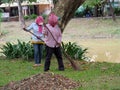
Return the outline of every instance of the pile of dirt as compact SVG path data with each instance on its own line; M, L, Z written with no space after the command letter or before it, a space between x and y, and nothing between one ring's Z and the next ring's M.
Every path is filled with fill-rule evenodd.
M11 82L8 84L2 87L0 90L69 90L74 89L80 86L80 83L78 82L76 82L61 75L56 74L48 72L46 73L38 74L22 80L17 82Z

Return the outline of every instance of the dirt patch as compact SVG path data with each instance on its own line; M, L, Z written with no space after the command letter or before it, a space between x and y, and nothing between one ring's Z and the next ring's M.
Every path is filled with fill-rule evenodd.
M54 73L46 72L47 73L39 74L35 75L31 77L25 79L17 82L11 82L8 84L2 87L0 90L69 90L74 89L78 87L80 87L80 83L78 82L76 82L61 75L57 75L57 74L55 75Z

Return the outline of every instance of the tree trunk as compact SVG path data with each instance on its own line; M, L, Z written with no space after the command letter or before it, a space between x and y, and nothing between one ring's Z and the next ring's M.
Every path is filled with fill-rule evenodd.
M0 36L2 34L1 25L1 19L2 21L1 16L2 15L0 11Z
M116 21L115 14L114 13L114 9L111 4L110 0L107 0L110 7L110 12L114 21ZM114 0L111 1L114 2Z
M21 27L22 28L26 26L25 23L25 22L22 10L21 1L22 0L17 0L18 4L19 17L19 20Z
M82 3L86 0L53 0L53 1L55 5L53 12L54 12L61 18L59 24L61 28L62 32L63 32L66 26L70 20L74 15L74 13L81 4L84 4Z

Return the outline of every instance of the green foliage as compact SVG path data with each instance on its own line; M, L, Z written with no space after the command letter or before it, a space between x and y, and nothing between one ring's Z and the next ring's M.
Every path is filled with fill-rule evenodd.
M86 6L93 7L98 4L102 3L103 0L86 0L84 4L83 4L86 8Z
M79 60L83 60L87 58L85 55L85 52L86 54L88 49L86 48L84 49L76 44L77 43L73 43L69 42L65 44L62 42L62 47L65 52L70 56L71 56L71 58Z
M45 20L47 16L46 14L42 14L42 16Z
M7 44L2 46L4 47L0 48L2 49L2 53L8 58L12 58L10 59L15 58L19 58L28 59L26 60L33 58L33 49L32 45L28 42L29 43L21 42L20 43L19 39L17 44L13 44L9 42L5 43Z
M29 19L29 16L24 16L24 19L27 20Z
M27 59L25 60L33 59L33 54L34 54L33 50L33 46L28 42L29 43L23 42L22 42L18 40L18 43L17 44L13 44L9 42L7 42L5 46L4 44L1 48L2 52L6 57L11 59L18 58ZM83 60L87 58L85 55L85 54L87 50L87 48L83 49L79 46L74 43L69 42L69 43L66 44L62 43L62 47L65 52L69 55L72 57L70 58L81 60ZM45 58L45 46L43 46L43 51L42 58Z
M2 52L7 58L12 59L17 58L21 58L26 60L30 60L33 59L33 53L34 55L33 49L33 47L30 43L30 42L25 43L27 42L22 42L18 40L18 43L17 44L13 44L9 42L7 42L5 46L4 44L2 48L1 47L2 51ZM45 58L45 46L43 46L43 49L42 58Z
M38 16L35 14L31 14L33 15L25 16L24 15L24 19L26 20L30 19L28 20L34 19Z
M38 0L29 0L29 2L36 2Z
M2 3L9 3L13 2L13 0L1 0Z
M34 19L38 16L36 14L32 14L32 16L31 14L29 18L32 19Z
M116 15L120 15L120 8L114 8L114 12Z
M59 0L53 0L53 2L55 5L58 1Z
M0 13L3 12L3 9L0 9Z
M85 16L85 11L80 12L80 11L77 10L74 15L76 17L81 17Z

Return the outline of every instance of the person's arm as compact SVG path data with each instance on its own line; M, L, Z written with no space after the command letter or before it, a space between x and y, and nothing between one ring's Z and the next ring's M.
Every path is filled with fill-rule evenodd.
M24 27L23 30L27 32L29 31Z
M26 28L24 26L23 30L28 32L29 31L32 29L33 29L33 22L31 25Z
M47 28L45 26L42 32L44 36L46 36L48 32L47 33Z

